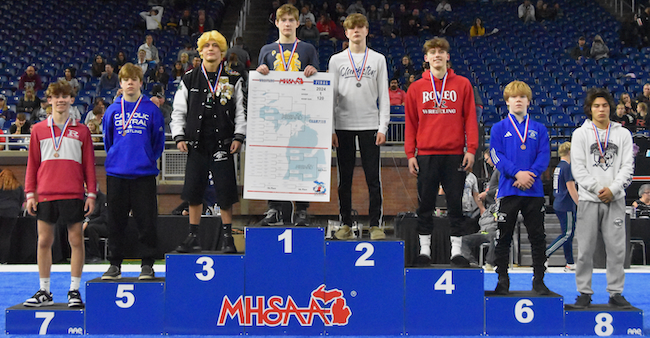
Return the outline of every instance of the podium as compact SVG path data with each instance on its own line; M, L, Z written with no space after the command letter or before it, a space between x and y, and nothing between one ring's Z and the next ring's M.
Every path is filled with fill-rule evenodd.
M84 327L84 314L85 310L82 308L69 308L67 303L56 303L52 306L38 308L34 307L26 307L21 304L6 309L6 334L36 334L40 335L51 334L85 334Z
M563 335L563 297L555 293L545 296L538 295L532 291L512 291L507 295L496 295L493 291L485 292L486 334L491 335L514 335L518 336L543 335Z
M614 308L606 304L593 304L589 307L584 309L574 309L569 305L565 305L565 333L568 335L595 335L600 336L623 335L643 335L643 313L639 308L621 309Z

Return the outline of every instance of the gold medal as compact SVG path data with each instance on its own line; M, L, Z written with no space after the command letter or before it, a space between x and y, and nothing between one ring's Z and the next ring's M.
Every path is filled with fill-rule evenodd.
M526 148L526 145L524 144L523 144L519 147L523 150L527 149Z

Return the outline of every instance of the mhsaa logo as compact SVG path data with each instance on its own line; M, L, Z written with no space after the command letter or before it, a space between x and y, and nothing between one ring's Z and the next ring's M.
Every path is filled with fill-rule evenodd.
M253 296L239 296L233 304L227 296L223 298L217 325L224 326L228 316L232 319L237 318L239 325L248 326L288 326L292 316L303 326L311 326L317 316L327 326L343 326L348 324L348 320L352 314L342 291L337 289L326 291L323 283L311 293L308 307L298 307L291 296L287 296L286 300L279 296L270 296L267 301L264 296L255 296L255 304L253 304ZM255 321L252 320L255 315Z
M281 79L280 78L279 83L284 84L301 84L301 86L304 82L302 78L298 78L296 79Z

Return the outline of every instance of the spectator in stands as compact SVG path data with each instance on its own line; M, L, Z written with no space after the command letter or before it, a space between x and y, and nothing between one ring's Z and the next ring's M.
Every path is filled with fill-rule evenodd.
M416 75L414 74L410 74L405 84L404 85L404 90L408 92L408 90L411 84L416 81Z
M601 36L600 35L596 35L592 43L590 55L593 59L598 60L609 57L609 49L604 42Z
M179 51L177 55L177 60L180 61L183 53L187 54L189 58L189 60L193 60L194 58L199 56L197 51L193 48L191 43L185 43L183 49L179 50Z
M96 88L96 96L98 96L104 91L108 91L113 90L119 88L119 82L118 77L113 71L113 66L110 64L105 64L105 73L101 77L99 82Z
M538 0L535 7L535 15L536 21L542 21L542 17L541 17L543 9L544 1L542 0Z
M151 93L151 100L160 110L164 117L165 133L171 133L169 124L171 120L172 106L166 101L165 94L165 90L163 86L159 84L153 86Z
M519 19L526 23L530 22L535 21L535 8L530 2L530 0L525 0L523 4L521 4L518 8L518 15Z
M334 38L336 29L336 25L330 18L329 14L325 13L321 13L318 21L316 25L318 30L319 30L320 38L325 40Z
M450 45L446 39L437 37L424 43L425 60L431 66L421 79L413 83L408 90L405 105L405 151L408 158L408 168L410 173L417 177L418 194L420 202L417 212L420 254L415 262L419 265L429 265L431 261L431 235L434 225L433 212L436 206L437 190L440 183L444 184L450 223L451 261L454 266L469 266L469 261L461 255L462 237L463 233L462 196L466 171L474 165L474 154L478 146L478 130L472 86L467 78L455 74L453 70L447 67ZM445 95L431 97L432 86L434 92L457 92L459 96L452 101ZM454 129L444 129L453 125ZM434 114L423 114L431 111Z
M162 18L164 10L163 6L154 6L148 11L143 11L138 14L145 20L146 30L162 30Z
M103 256L103 251L101 248L100 238L106 238L109 236L107 224L108 220L108 210L107 206L106 195L98 189L97 190L96 195L95 208L91 214L87 217L85 219L82 225L84 236L88 238L85 246L86 250L85 255L85 260L87 264L97 263L101 261ZM101 138L94 137L92 142L101 142ZM89 127L92 134L96 134L93 130ZM93 121L94 125L97 125L96 121Z
M399 28L395 25L395 21L394 17L390 17L382 24L381 28L382 36L389 38L395 38L400 35Z
M0 172L0 264L7 264L9 260L10 249L11 245L11 234L17 222L18 217L22 210L22 205L24 201L24 189L11 170L5 169ZM4 147L0 143L0 150Z
M182 78L186 71L190 71L188 70L195 68L192 66L188 69L187 70L183 69L182 63L179 61L175 62L175 63L171 73L170 79L175 85L179 84Z
M639 131L648 130L648 126L650 126L650 124L648 124L649 120L650 120L648 116L648 106L647 104L642 102L637 107L637 111L638 113L636 119L636 131Z
M346 18L348 14L347 14L346 10L343 5L339 2L337 2L335 6L335 15L332 20L337 24Z
M558 15L557 8L559 7L559 3L554 6L549 6L549 4L548 3L544 3L540 12L539 17L542 19L539 21L550 20L555 20L555 19Z
M23 113L18 113L15 122L11 126L9 130L9 134L16 135L29 135L30 131L31 123L27 119L26 115ZM14 141L23 141L22 137L19 139L14 139Z
M187 71L193 68L193 66L191 62L190 63L189 55L186 53L182 53L181 56L180 60L176 62L180 62L181 66L181 68L185 71Z
M191 13L189 9L185 9L180 19L177 26L178 34L182 36L190 36L193 34L192 27L194 26L192 16L191 18Z
M495 290L497 294L509 294L508 258L516 222L520 211L523 217L531 247L533 263L533 276L532 288L535 293L545 295L551 294L544 282L546 255L545 256L546 244L544 226L544 193L542 179L542 174L548 167L550 159L550 147L547 129L543 124L529 119L528 107L532 98L532 91L526 83L514 80L505 87L503 96L508 108L509 113L507 118L492 126L490 143L492 160L500 172L498 196L499 200L499 211L497 243L495 251L495 259L498 282Z
M578 247L578 256L575 275L578 295L574 308L585 308L591 305L593 265L594 255L598 243L597 239L600 232L604 241L607 260L606 268L607 290L609 294L609 305L618 308L632 308L631 304L622 296L625 277L624 265L626 249L625 204L626 189L632 181L634 170L633 142L631 133L623 128L617 123L610 123L610 111L614 101L608 90L601 88L593 88L588 91L584 104L584 110L588 120L579 128L574 131L571 140L571 168L573 176L578 185L578 207L576 225L576 236Z
M28 66L24 74L20 77L18 89L20 90L24 90L27 88L32 87L36 91L41 90L43 85L42 86L42 81L40 75L36 71L34 66Z
M2 129L6 121L12 120L16 118L16 112L10 110L6 102L6 97L2 94L0 94L0 129Z
M200 67L201 63L201 59L200 57L196 57L194 58L193 59L192 64L192 68L196 68Z
M146 53L145 58L147 61L156 63L156 64L160 62L158 49L153 45L153 36L149 34L147 34L145 39L145 43L144 43L137 49L140 50L145 50Z
M470 38L478 37L486 35L485 34L485 29L483 25L482 21L480 18L476 18L474 22L474 23L470 29Z
M637 17L637 23L639 27L638 29L639 35L641 39L642 45L646 47L650 45L650 6L646 6L646 7L639 17Z
M124 51L119 51L117 54L113 69L117 74L122 67L122 66L128 62L126 55Z
M97 121L100 125L100 130L102 130L103 126L103 119L105 112L106 108L103 100L104 99L98 98L102 100L96 100L96 103L92 110L93 111L88 112L85 118L84 124L88 124L89 121L93 120Z
M46 119L51 113L51 105L46 101L48 100L41 100L41 105L39 109L37 110L32 112L30 119L29 118L30 123L34 124L42 121ZM71 109L73 108L72 106Z
M380 22L381 18L381 13L374 4L371 4L367 13L367 16L370 23L379 22Z
M99 78L104 73L106 64L104 61L103 57L100 55L96 55L91 68L91 75L96 78Z
M138 49L137 59L135 65L139 67L143 72L143 74L146 74L149 69L150 65L149 61L146 60L146 52L144 49L140 49L139 51Z
M499 212L496 204L493 204L484 211L478 220L479 230L478 232L471 234L462 236L462 245L461 249L462 255L472 263L477 264L477 260L473 253L482 243L489 243L488 250L486 257L486 270L491 270L494 265L495 253L494 255L495 244L494 240L496 236L497 226L498 226L496 214Z
M644 84L642 93L638 95L635 101L637 104L643 102L647 104L650 104L650 83L645 83L647 84Z
M363 15L366 16L366 11L363 5L363 1L361 0L355 0L357 1L351 3L349 7L347 8L346 12L348 15L351 14L358 13Z
M33 87L28 87L25 91L23 96L16 105L17 113L23 113L29 118L34 110L38 110L40 107L41 100L35 95L35 91Z
M311 19L312 23L316 23L316 19L313 13L311 13L309 5L304 5L302 6L300 15L299 16L299 22L301 26L306 24L306 20L307 18Z
M407 25L402 27L401 31L401 35L402 37L413 36L417 36L420 34L421 28L420 24L418 23L414 17L410 17L409 19L408 17Z
M650 184L644 184L639 187L638 193L639 199L635 200L632 204L633 208L637 208L640 206L650 206Z
M500 174L498 170L494 165L490 156L490 148L484 150L483 155L484 162L488 164L493 170L492 174L488 183L487 189L479 194L479 200L481 200L486 208L492 205L496 204L496 197L498 190L498 185Z
M486 210L482 202L477 195L479 195L478 180L476 176L472 172L472 167L466 173L464 189L463 191L462 204L463 216L467 218L478 218Z
M99 123L96 119L92 119L85 123L89 129L92 135L102 134L100 122ZM92 137L92 139L93 143L100 142L102 142L102 138L100 137ZM94 145L94 149L97 150L103 150L103 146L101 145Z
M396 77L390 80L389 92L390 102L390 106L404 105L405 98L407 93L400 88L399 87L399 81Z
M590 57L590 49L586 44L586 38L583 36L581 36L578 41L578 45L572 48L570 52L570 56L574 59L580 61L589 57Z
M299 39L312 44L317 48L319 44L320 33L317 28L312 22L310 18L306 18L305 21L306 22L304 26L299 27L297 35L298 39Z
M573 239L575 231L575 223L576 207L578 203L578 194L571 170L570 152L571 146L571 142L563 142L558 149L558 153L560 156L560 163L556 166L553 176L553 190L554 200L553 207L560 223L562 233L546 248L546 255L547 259L557 250L562 246L566 262L565 271L571 271L575 270L573 254Z
M199 35L214 29L214 23L212 18L208 17L204 9L199 9L197 18L194 22L194 25L192 29L194 35Z
M75 95L79 92L80 88L80 85L77 79L75 78L76 74L76 69L73 67L70 67L66 68L64 73L64 77L59 77L58 80L64 80L68 82L73 88Z
M163 88L167 88L167 85L170 79L170 75L168 74L164 65L160 64L155 69L155 71L150 74L148 78L148 82L157 83L162 84Z
M622 93L619 99L619 103L623 104L625 106L626 112L626 113L631 115L634 116L636 115L636 103L631 100L631 96L627 93Z
M416 74L416 72L412 62L409 56L405 55L401 58L401 62L394 67L393 71L393 75L398 78L407 77L412 74Z
M382 7L381 10L381 18L382 22L386 22L389 18L393 18L394 20L394 15L392 9L391 11L390 5L388 2L384 2Z
M246 69L250 68L251 62L249 53L244 48L244 42L243 37L239 36L234 39L234 46L229 48L227 54L229 55L233 54L233 53L237 55L239 61L244 65ZM319 36L318 34L315 39L318 40ZM315 33L319 34L318 28Z
M616 108L614 116L610 119L615 122L622 123L620 124L628 129L633 130L635 125L636 125L634 116L627 113L626 108L624 103L619 103Z
M106 153L105 167L107 183L108 220L110 256L110 268L100 277L105 280L121 279L121 267L126 247L126 231L130 212L134 216L139 234L139 249L142 259L139 280L149 280L155 278L153 265L158 254L156 224L157 220L156 177L159 173L157 162L163 152L165 139L162 115L159 110L141 90L143 82L143 75L139 67L127 62L119 73L120 85L124 94L110 105L103 121L104 145ZM124 153L132 154L128 158Z
M446 0L442 0L438 5L436 8L436 12L440 15L445 15L445 13L449 13L452 12L452 8L448 1Z

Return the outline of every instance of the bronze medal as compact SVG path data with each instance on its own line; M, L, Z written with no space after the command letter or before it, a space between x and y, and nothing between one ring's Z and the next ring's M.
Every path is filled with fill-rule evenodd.
M524 144L523 144L519 147L523 150L527 149L526 148L526 145Z
M58 158L60 156L57 151L56 153L55 151L54 156L56 158Z

